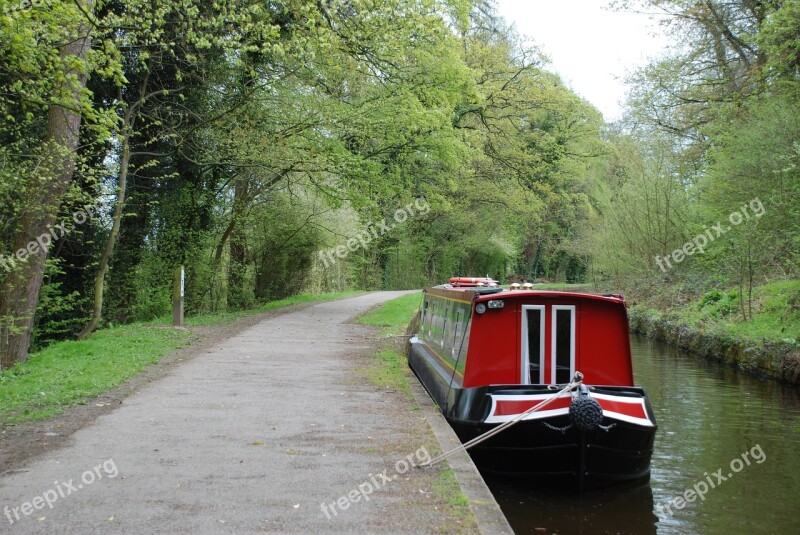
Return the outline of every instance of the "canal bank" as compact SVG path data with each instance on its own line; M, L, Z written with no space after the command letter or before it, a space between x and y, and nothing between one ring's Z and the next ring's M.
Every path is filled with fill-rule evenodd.
M646 336L654 340L666 343L694 355L731 366L752 375L797 385L800 380L800 348L796 343L764 339L760 341L747 340L718 332L704 330L689 324L676 315L666 314L644 307L638 306L629 308L630 327L632 332Z

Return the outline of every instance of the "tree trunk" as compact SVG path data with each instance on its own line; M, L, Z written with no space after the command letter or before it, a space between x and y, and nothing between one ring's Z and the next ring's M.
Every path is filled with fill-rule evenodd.
M141 85L140 96L138 100L129 106L124 115L121 131L122 137L116 204L112 220L112 228L106 243L98 268L94 283L93 313L89 322L76 338L80 340L84 339L96 329L102 316L105 278L120 228L126 200L127 185L131 156L130 144L139 110L146 102L150 73L153 67L153 60L151 56L147 72ZM123 95L120 89L119 94L119 100L123 102Z
M239 225L232 228L229 247L230 259L228 273L228 307L237 310L246 307L245 287L246 255L246 241L245 234ZM246 182L242 179L235 182L234 189L234 218L238 219L238 215L247 204L248 188Z
M37 240L49 235L60 237L59 231L52 229L61 202L73 178L75 167L75 154L78 147L81 116L76 110L81 108L82 92L86 85L85 59L91 44L90 25L83 20L76 29L76 38L58 49L67 80L73 77L78 81L66 89L71 101L68 106L64 107L54 104L50 106L47 131L43 147L41 167L42 175L29 177L24 209L13 240L13 252L28 249L27 261L17 263L0 284L0 369L5 369L27 359L36 308L42 284L44 269L48 251L46 247L37 246ZM81 0L82 7L88 12L93 12L94 0Z
M124 134L120 162L120 172L118 181L116 205L114 210L112 228L108 238L100 261L95 279L94 287L93 314L91 319L84 329L76 336L79 340L84 339L96 329L101 318L103 307L104 281L114 247L115 242L120 229L125 202L128 172L130 160L130 130ZM129 125L130 117L126 117L126 125Z

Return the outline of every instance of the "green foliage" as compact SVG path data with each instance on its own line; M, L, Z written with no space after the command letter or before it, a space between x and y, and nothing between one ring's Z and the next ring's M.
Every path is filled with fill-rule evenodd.
M713 318L718 319L726 318L737 311L739 306L738 299L738 293L735 289L724 293L719 290L712 290L701 297L697 304L697 308L700 313L705 314Z
M297 198L292 199L282 195L276 195L266 206L260 207L252 212L252 222L248 226L252 233L249 255L253 260L254 268L254 297L258 302L262 302L285 298L298 293L307 286L315 254L320 248L322 241L322 232L313 222L316 214L312 199L304 203Z
M800 251L798 239L800 232L800 147L800 88L778 90L751 99L718 137L718 142L711 155L713 161L700 185L703 192L703 205L707 212L715 212L723 216L750 206L751 201L758 200L754 205L763 215L735 228L717 245L726 247L725 254L727 258L743 258L757 267L757 276L778 277L800 277ZM736 263L727 269L734 281L739 279ZM756 243L761 243L761 247L752 247Z
M800 344L800 281L783 281L753 287L754 313L745 319L741 312L739 289L711 290L698 299L671 311L671 316L680 321L705 331L713 331L723 338L741 339L754 344L759 344L765 340L793 344Z
M638 122L654 126L681 140L687 151L695 151L695 157L702 158L702 152L710 146L709 128L727 106L758 91L760 70L763 66L765 55L757 45L758 29L774 8L775 2L703 0L624 0L613 3L621 7L656 13L663 32L676 42L668 55L639 70L632 78L633 86L631 94L632 116Z
M617 286L632 278L659 276L656 256L666 256L685 242L689 234L687 226L689 198L682 170L683 163L672 140L652 132L646 137L616 133L609 134L615 150L609 161L605 185L595 200L600 216L594 220L587 241L595 261L594 269L603 277L610 278Z
M463 244L447 239L454 249L461 244L463 252L456 265L444 265L442 271L457 269L455 274L490 273L501 278L515 273L529 279L541 277L564 280L569 269L571 277L579 277L585 269L586 253L574 246L581 228L591 216L589 170L596 158L606 150L600 136L601 119L597 111L566 89L558 78L544 70L545 63L538 50L523 41L499 21L479 19L464 36L464 61L472 68L476 80L475 95L468 94L456 110L456 125L468 133L469 141L479 148L473 160L473 177L463 181L451 210L463 213L450 217L464 224L464 234L472 243Z
M31 343L35 351L53 341L64 340L73 337L81 328L88 318L85 312L88 300L77 291L68 292L64 290L61 277L65 272L61 266L62 262L60 259L50 259L47 263L45 269L45 281L41 291L34 332L35 336Z
M189 317L249 308L307 290L416 288L460 275L482 274L581 281L587 276L589 260L584 227L597 216L598 170L610 147L602 138L600 114L549 72L542 54L501 20L487 3L456 0L315 2L294 0L279 3L124 0L94 5L92 13L81 13L75 4L57 2L52 10L36 9L0 20L0 216L0 252L5 252L29 201L19 176L30 175L42 150L49 102L60 99L63 65L57 48L73 26L91 18L93 44L84 67L89 77L82 99L81 147L73 187L63 200L62 212L78 203L104 199L111 208L49 252L60 268L46 279L36 331L37 344L71 335L91 311L94 275L105 272L101 326L151 320L169 313L172 271L179 265L186 266L186 310ZM330 265L323 265L318 252L334 248L423 197L430 207ZM105 248L112 250L106 269Z
M658 20L677 45L664 57L633 75L628 117L619 126L620 134L611 140L618 150L606 172L607 184L597 199L601 211L588 234L597 280L611 282L636 298L664 308L682 310L690 304L699 321L764 321L760 291L775 281L800 279L800 206L797 139L800 134L800 87L797 80L797 24L800 2L636 0L615 3L621 6L652 9L664 16ZM655 254L664 258L695 240L707 241L700 250L661 271L654 261ZM763 326L769 333L776 326Z
M768 59L765 66L765 74L769 77L781 78L785 77L790 79L800 73L800 2L796 0L780 1L778 9L765 20L757 39L758 44L763 48Z
M128 273L130 287L135 291L132 305L127 309L126 321L147 321L164 316L171 313L172 305L171 301L172 295L172 272L170 264L161 261L155 253L147 250L132 274ZM195 308L190 306L189 311Z

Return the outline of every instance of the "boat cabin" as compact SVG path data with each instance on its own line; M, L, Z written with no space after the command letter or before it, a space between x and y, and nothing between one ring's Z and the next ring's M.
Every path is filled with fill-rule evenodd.
M417 336L432 355L439 370L453 387L468 388L490 385L568 384L576 371L583 372L585 384L633 386L633 379L626 304L622 295L580 294L554 291L508 290L492 287L490 281L479 285L475 282L458 282L425 290Z

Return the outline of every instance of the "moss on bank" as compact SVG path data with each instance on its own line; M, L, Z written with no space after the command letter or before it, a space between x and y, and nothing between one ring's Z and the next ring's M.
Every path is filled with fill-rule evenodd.
M725 291L713 290L703 294L700 298L680 309L661 311L641 305L630 307L631 330L663 341L700 356L729 364L747 372L795 384L800 380L800 281L783 281L754 288L752 301L743 305L736 290ZM744 312L751 316L745 321Z

